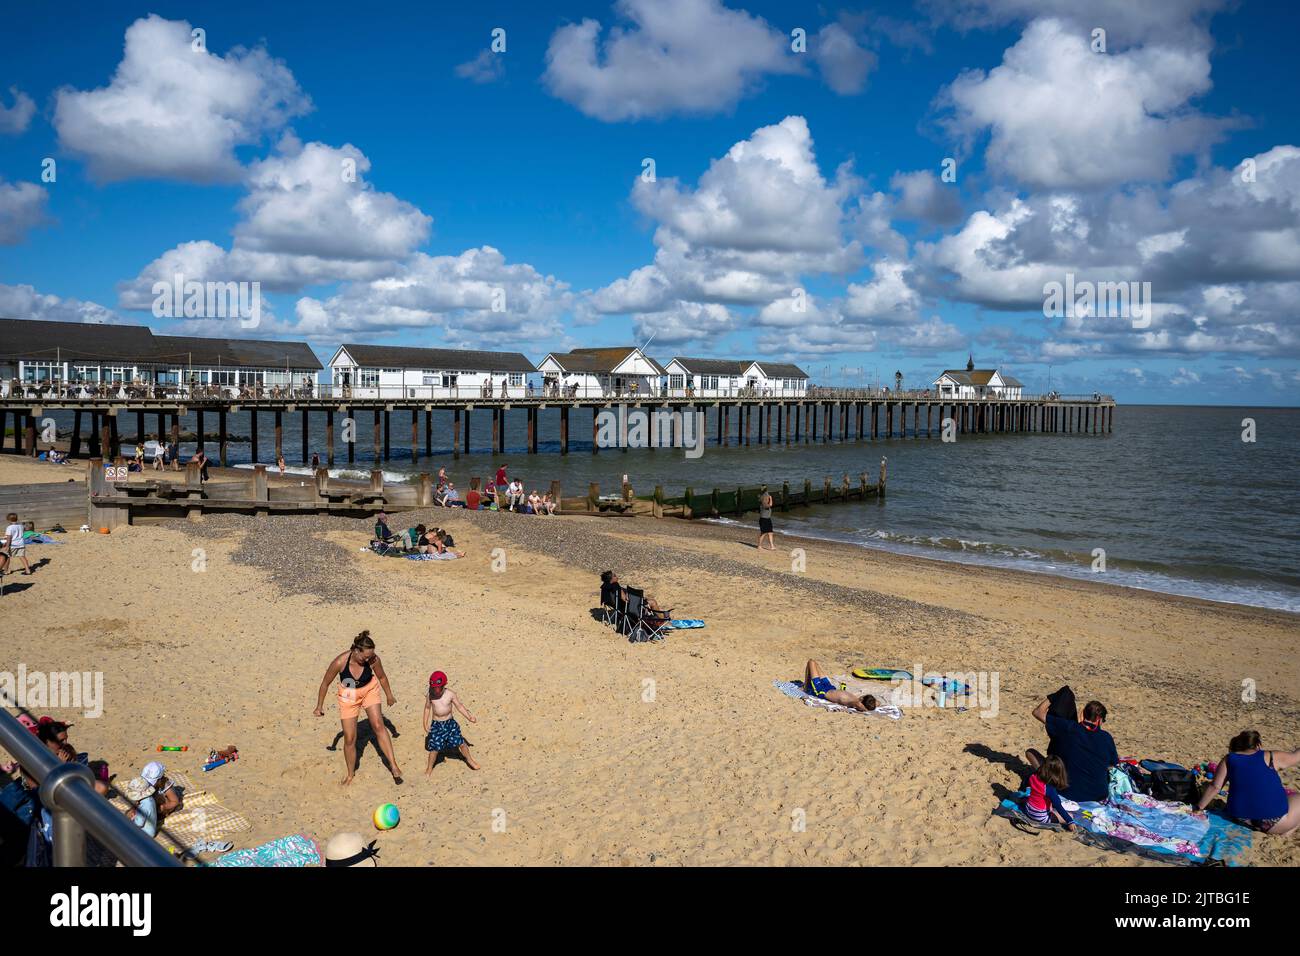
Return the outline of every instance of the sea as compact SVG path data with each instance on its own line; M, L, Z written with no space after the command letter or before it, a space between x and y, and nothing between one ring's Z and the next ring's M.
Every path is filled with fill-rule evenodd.
M452 457L450 411L434 412L432 454L425 456L423 413L416 458L411 457L409 414L395 410L389 460L374 462L372 420L362 417L352 466L341 443L336 447L335 477L362 478L381 466L388 481L402 481L443 466L463 490L474 476L486 478L502 463L532 491L559 481L566 496L585 495L591 481L616 494L625 474L638 495L661 485L668 496L762 484L802 487L804 481L876 479L882 457L888 460L888 492L884 500L818 505L777 514L777 530L901 554L1097 581L1122 586L1300 613L1300 408L1120 406L1110 434L967 434L942 442L936 419L933 438L915 435L890 439L758 444L756 422L748 445L737 444L735 415L728 444L720 446L712 409L705 426L707 441L697 458L670 448L593 449L591 411L573 411L569 455L559 455L557 411L540 413L539 454L527 454L525 416L518 407L507 414L505 453L490 454L490 415L482 409L472 413L471 453ZM288 472L303 474L300 417L285 415L284 441ZM273 464L273 416L264 412L259 419L260 459ZM325 456L323 415L314 417L308 454ZM250 445L232 441L228 451L231 464L251 468ZM231 435L248 435L247 414L232 414ZM756 529L755 515L716 519ZM120 423L123 435L135 432L129 412ZM181 421L183 432L195 426L191 414ZM215 458L215 440L206 449Z

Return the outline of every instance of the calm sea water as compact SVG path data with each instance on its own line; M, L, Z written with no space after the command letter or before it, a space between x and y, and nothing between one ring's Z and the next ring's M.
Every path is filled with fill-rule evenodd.
M566 495L582 495L592 480L615 492L625 472L639 494L661 484L668 495L762 483L798 485L865 471L874 480L882 454L890 459L887 501L817 506L777 516L778 526L795 533L910 554L1062 575L1300 613L1300 409L1120 406L1112 435L968 435L951 444L932 438L741 447L708 445L702 457L689 461L680 450L609 450L591 454L589 412L572 416L571 453L558 456L558 414L542 413L540 455L526 455L523 412L508 415L506 455L476 453L451 459L449 413L435 414L433 457L410 463L410 416L393 413L392 459L383 465L391 480L443 466L462 489L472 475L488 476L502 460L531 487L544 490L552 479L561 481ZM291 468L300 468L300 420L285 416L285 447ZM357 474L373 466L371 422L361 421ZM474 413L472 446L483 450L490 442L490 414ZM260 418L261 458L273 458L271 416ZM1244 417L1256 421L1256 442L1242 442ZM232 463L249 461L248 445L231 445ZM313 422L313 451L322 451L323 420ZM231 416L231 432L247 434L247 416ZM350 474L341 445L335 475ZM1105 572L1094 571L1096 548L1105 551ZM134 431L127 415L123 433ZM706 434L717 435L711 419Z

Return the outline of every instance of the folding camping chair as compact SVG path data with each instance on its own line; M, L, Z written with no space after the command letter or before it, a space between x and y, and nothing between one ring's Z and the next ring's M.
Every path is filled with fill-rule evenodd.
M620 632L632 642L661 641L665 639L671 611L655 611L648 606L642 589L626 587L627 598L626 606L622 614Z
M612 588L612 603L607 603L604 589L602 588L600 602L602 623L609 626L613 626L615 630L621 632L621 621L625 611L624 603L621 599L621 588Z

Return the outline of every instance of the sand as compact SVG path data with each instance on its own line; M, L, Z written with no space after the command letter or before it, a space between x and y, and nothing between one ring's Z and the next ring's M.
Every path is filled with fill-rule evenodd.
M6 577L7 668L104 674L105 713L91 720L67 710L46 710L75 723L70 739L125 778L154 757L157 744L189 744L190 753L165 757L254 823L240 847L298 831L323 839L342 829L376 835L368 820L377 803L396 802L404 817L398 829L377 835L383 864L1155 865L1053 834L1025 835L989 812L1019 784L1023 749L1046 744L1042 728L1028 715L1037 700L1064 683L1107 704L1120 753L1190 762L1219 759L1233 733L1254 726L1274 748L1295 747L1300 623L1294 616L1023 573L953 565L778 535L777 553L757 552L747 530L671 520L495 515L434 511L396 516L395 528L420 520L447 525L468 557L457 562L410 562L364 553L368 522L341 518L219 519L120 529L109 536L74 533L28 553L48 560L33 578ZM782 697L770 682L798 677L810 656L838 673L863 664L998 674L997 715L912 707L900 721L822 712ZM311 715L324 667L365 627L374 636L398 703L386 707L406 783L395 786L365 729L357 780L345 789L333 689L323 719ZM599 569L609 565L705 629L677 632L662 644L630 644L593 619ZM462 724L482 771L450 758L426 777L421 712L428 674L443 669L478 722ZM1300 838L1256 836L1250 864L1300 865ZM241 760L205 775L197 770L202 754L230 743L239 746ZM28 463L2 459L0 484L24 480ZM807 570L792 571L792 548L804 548ZM1245 679L1256 681L1257 700L1242 702Z

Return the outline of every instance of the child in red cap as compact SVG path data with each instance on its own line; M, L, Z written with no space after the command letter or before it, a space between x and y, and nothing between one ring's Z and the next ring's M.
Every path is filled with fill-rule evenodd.
M471 724L477 720L466 710L455 693L447 687L447 677L442 671L436 671L429 677L429 689L423 716L428 756L426 775L430 774L441 753L456 750L472 770L480 769L469 752L469 746L463 738L460 726L451 713L455 707Z

